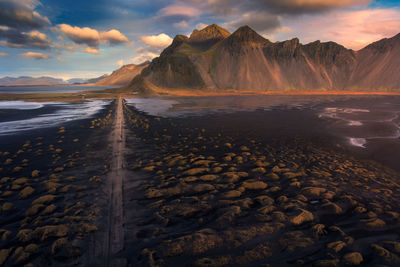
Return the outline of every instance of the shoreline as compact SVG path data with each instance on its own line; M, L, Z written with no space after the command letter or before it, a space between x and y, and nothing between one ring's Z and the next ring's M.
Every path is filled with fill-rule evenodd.
M203 91L183 90L161 91L154 91L158 94L151 95L135 94L134 93L115 91L121 88L112 89L106 89L102 91L85 91L70 93L42 93L22 94L0 93L0 101L14 101L19 100L35 102L41 102L58 100L62 100L66 102L71 102L92 99L114 99L120 95L124 98L160 97L158 98L169 97L196 97L219 96L249 96L253 95L274 96L319 96L317 95L329 96L400 96L400 92L380 92L342 91L267 91L263 92L249 91L224 90L220 91Z

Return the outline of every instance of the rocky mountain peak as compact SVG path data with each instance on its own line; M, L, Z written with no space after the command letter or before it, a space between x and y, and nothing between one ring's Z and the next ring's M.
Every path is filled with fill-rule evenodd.
M246 25L241 27L233 33L230 37L230 39L234 40L235 42L242 43L265 43L267 40L260 35L251 28L250 27Z
M229 32L223 28L215 24L213 24L208 26L201 30L194 30L190 36L189 40L190 44L196 46L197 48L204 49L208 49L216 43L230 36Z

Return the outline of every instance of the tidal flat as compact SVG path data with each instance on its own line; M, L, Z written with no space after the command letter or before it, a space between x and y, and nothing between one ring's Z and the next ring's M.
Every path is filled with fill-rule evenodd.
M130 131L127 144L132 152L127 157L132 174L131 183L137 185L126 190L126 204L137 208L127 213L130 240L126 244L126 255L133 266L143 265L158 266L340 266L352 265L377 266L385 265L394 266L400 263L399 252L399 172L371 159L361 151L367 149L350 142L346 135L340 135L336 124L342 127L343 121L339 115L333 119L321 112L335 104L353 108L344 112L348 117L358 105L369 104L377 98L345 99L321 99L300 105L276 106L253 110L210 112L206 109L199 113L193 102L202 103L191 99L168 100L164 103L145 105L143 100L127 100L135 104L124 107ZM230 103L237 108L237 99L229 99ZM208 104L219 100L205 100ZM182 110L189 112L182 117ZM130 184L129 176L125 183Z
M0 266L93 266L98 265L131 266L339 266L355 265L370 266L395 266L400 264L400 213L400 169L397 164L399 120L399 98L384 96L311 96L226 96L197 98L138 98L105 102L59 103L19 103L31 111L0 108L0 129L8 129L0 137L0 245ZM71 118L54 124L45 118L59 116ZM31 128L38 117L43 124Z
M13 109L2 109L0 127L2 129L0 137L0 201L1 205L0 224L1 241L0 266L67 266L82 263L82 256L87 254L91 233L98 231L98 222L102 217L98 200L101 196L101 178L107 170L109 157L104 139L108 136L113 116L113 103L109 102L90 116L85 116L90 110L90 104L84 103L71 105L67 103L49 105L22 103L19 110Z

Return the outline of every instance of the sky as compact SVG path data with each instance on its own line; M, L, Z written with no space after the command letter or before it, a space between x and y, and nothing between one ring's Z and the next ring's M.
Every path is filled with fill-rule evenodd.
M388 0L150 0L28 0L0 0L0 77L9 76L13 77L24 76L49 76L66 79L75 78L93 78L110 72L125 64L138 64L155 57L172 42L174 36L178 34L190 35L193 29L201 29L207 25L215 23L233 32L240 26L248 25L270 41L282 41L298 37L303 44L317 40L326 41L334 41L354 50L358 50L375 41L393 36L400 33L400 1Z

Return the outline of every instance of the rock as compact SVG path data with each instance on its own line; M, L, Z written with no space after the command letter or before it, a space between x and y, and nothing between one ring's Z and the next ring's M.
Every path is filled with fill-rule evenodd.
M221 257L213 258L201 258L197 260L194 262L194 266L205 267L210 267L214 266L218 267L223 266L228 266L231 261L232 260L230 256L219 256Z
M39 210L43 208L45 206L42 204L34 204L36 205L32 205L29 209L26 210L25 215L25 216L30 217L36 215L39 211Z
M195 176L188 176L186 177L181 179L181 181L186 182L194 182L198 180L199 179Z
M287 222L288 219L286 215L285 214L285 213L279 211L275 211L273 212L272 213L272 219L276 222L283 223Z
M221 167L214 167L212 170L213 173L219 173L224 169Z
M217 179L218 177L217 175L209 174L208 175L204 175L200 177L200 180L205 181L213 181Z
M240 178L247 177L248 175L247 173L243 172L226 172L222 174L224 177L226 182L233 183L237 182Z
M174 240L170 240L164 241L161 246L161 250L164 257L169 257L176 256L184 254L194 255L198 255L222 245L222 240L214 230L206 228L191 234L180 237Z
M184 172L183 171L183 175L186 175L191 176L201 174L205 172L207 172L211 169L207 168L194 168L187 170Z
M298 210L299 214L291 218L290 221L293 225L300 225L304 223L309 222L314 220L314 215L310 212L306 210L302 209L300 209Z
M244 265L248 264L268 258L272 256L272 251L271 247L267 244L260 244L255 247L249 250L246 250L241 253L241 255L235 257L235 264L240 265Z
M6 241L8 238L12 233L11 231L4 230L4 232L2 234L2 239L1 237L2 241Z
M268 162L266 162L259 160L255 162L255 165L258 167L266 167L270 166L270 163Z
M367 209L365 207L359 206L355 208L354 211L356 213L361 214L367 212Z
M7 212L13 209L14 207L14 206L11 202L8 202L4 203L1 207L1 211L3 212Z
M215 190L215 187L213 185L207 184L199 184L195 186L194 185L193 190L194 192L198 193L200 192L211 191Z
M3 266L3 265L6 261L9 256L10 253L12 249L1 249L0 252L0 265Z
M325 188L313 187L305 187L307 188L303 188L301 192L307 197L312 198L317 198L321 196L321 194L326 192L327 190Z
M275 200L270 197L265 195L260 195L262 196L258 196L253 199L259 203L259 204L264 206L265 205L273 205Z
M325 229L325 225L321 224L318 224L314 225L311 229L313 233L313 236L318 239L320 237L327 234L327 231Z
M146 171L151 172L155 170L156 168L156 166L148 166L141 169L144 171Z
M262 174L266 173L266 172L265 168L261 167L257 167L259 168L255 168L251 170L251 171L255 173Z
M338 267L339 265L339 260L337 259L332 259L330 260L320 260L316 261L313 265L315 267Z
M261 208L257 210L257 212L265 215L270 213L276 209L275 206L271 205L270 206L266 206Z
M241 196L242 192L237 190L232 190L227 192L222 196L225 198L236 198Z
M35 191L35 189L30 186L25 187L23 190L20 191L19 195L21 199L27 198L28 197L34 193Z
M372 244L371 247L372 249L375 253L378 256L382 259L384 263L389 264L392 266L399 265L400 263L400 258L396 255L392 253L386 249L376 244Z
M30 244L25 247L25 251L29 253L35 253L39 248L40 247L36 244L32 243L33 244Z
M232 144L230 143L226 143L223 145L229 148L232 148Z
M315 242L310 238L303 235L305 234L301 231L293 231L291 232L287 232L283 234L282 238L278 240L278 242L282 247L283 250L286 250L290 252L294 251L300 248L305 248L310 246Z
M246 146L241 146L240 149L242 151L250 151L250 149Z
M270 173L266 175L267 177L268 178L272 180L276 181L280 179L279 175L278 175L275 173Z
M217 223L218 221L221 225L225 225L227 223L232 223L239 214L241 214L241 208L238 206L232 206L227 208L226 209L225 207L224 212L221 216L217 218Z
M254 190L258 190L267 188L267 184L261 181L254 181L252 182L243 182L242 185L245 189Z
M28 182L28 179L26 178L17 178L19 179L15 179L13 182L13 184L18 185L22 185Z
M400 254L400 242L394 241L384 241L383 243L384 247L388 249L392 252L397 253L395 254Z
M324 204L321 207L324 211L330 214L339 215L343 213L343 212L342 208L335 204L336 203L329 202Z
M336 194L336 193L332 191L328 191L322 194L322 196L323 199L328 199L330 200L334 198Z
M25 261L30 257L30 253L26 252L25 252L23 247L17 247L19 248L15 249L13 254L12 257L13 258L15 259L15 262L19 263Z
M49 225L47 226L39 227L34 230L35 235L41 238L40 239L42 242L48 238L57 237L63 237L67 235L69 228L65 225Z
M382 220L378 218L374 218L376 219L368 220L365 224L365 226L368 228L376 229L377 228L381 228L385 226L386 226L386 225L385 221Z
M352 252L344 255L342 259L343 259L344 263L348 265L359 265L363 261L363 257L361 253L357 252Z
M337 253L343 249L347 244L345 242L341 241L334 241L336 242L332 242L327 244L327 248Z
M53 195L45 195L43 196L42 196L33 201L33 204L46 204L52 202L57 197Z
M42 211L42 213L40 214L44 215L48 215L54 212L56 208L57 207L53 204L52 204L48 206Z
M22 242L28 242L32 240L34 236L34 234L33 230L29 229L22 229L17 233L16 238L17 239Z

